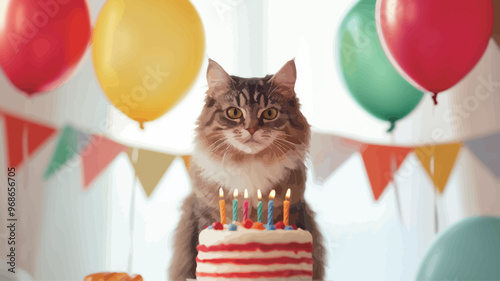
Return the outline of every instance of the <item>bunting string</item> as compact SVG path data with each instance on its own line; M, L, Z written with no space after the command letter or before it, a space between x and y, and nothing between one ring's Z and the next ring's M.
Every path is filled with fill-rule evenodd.
M128 259L128 270L129 274L133 274L132 268L133 262L133 245L134 229L135 213L135 209L136 185L138 181L138 177L137 173L134 173L134 177L131 194L131 198L129 220L130 242L129 254ZM132 161L132 165L137 165L139 154L139 149L137 148L133 148L132 151L132 155L131 159Z
M396 157L394 153L392 153L391 156L391 175L392 185L393 185L396 204L397 209L400 222L401 225L404 225L404 222L402 213L402 209L400 201L398 186L394 175L395 175L397 168L397 162ZM394 132L391 132L391 142L394 146L395 142L395 139Z

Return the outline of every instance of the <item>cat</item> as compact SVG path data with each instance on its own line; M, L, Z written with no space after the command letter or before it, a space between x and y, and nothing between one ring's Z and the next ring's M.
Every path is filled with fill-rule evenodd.
M290 223L311 232L313 237L314 280L322 280L324 276L325 249L323 243L323 238L314 219L314 213L304 199L306 172L305 162L308 152L310 137L310 126L300 110L300 106L294 90L296 78L296 69L294 60L289 61L274 75L269 75L263 78L243 78L230 75L217 63L210 59L207 72L208 88L204 106L197 122L195 145L190 170L190 176L193 189L181 207L182 215L175 234L173 259L168 272L168 280L177 281L195 277L198 236L203 229L214 222L220 221L219 204L219 189L223 188L227 214L231 214L231 203L235 188L241 193L244 189L248 190L250 207L248 217L256 222L257 190L261 190L264 203L272 189L276 190L275 207L275 222L282 220L282 205L287 189L291 189ZM239 214L240 221L243 215L240 207Z

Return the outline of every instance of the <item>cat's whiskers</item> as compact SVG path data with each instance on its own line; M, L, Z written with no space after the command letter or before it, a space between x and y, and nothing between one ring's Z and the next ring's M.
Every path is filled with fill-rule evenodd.
M226 148L225 152L222 158L222 164L224 167L225 156L226 158L227 153L233 149L233 146L230 144L228 144L228 148Z
M303 145L304 145L304 142L291 135L284 133L283 133L277 137L283 140L288 141L293 144L295 145L297 144L290 141L283 137L284 136L294 140L298 142L298 144Z
M292 144L284 141L283 139L277 138L276 141L276 143L280 144L289 150L296 150L297 148Z
M273 145L281 151L285 156L286 153L284 149L283 151L282 145L278 144L279 143L272 142L271 144ZM286 150L286 147L285 148Z
M227 139L228 138L223 138L220 144L209 152L212 154L213 153L214 155L216 151L221 147L223 147L223 145L227 145L227 143L225 142Z
M220 139L215 140L212 144L211 144L207 147L207 151L208 149L210 152L211 148L212 148L217 145L221 143L222 142L223 142L228 138L222 138Z
M205 137L205 141L203 142L208 143L209 143L215 140L217 140L221 138L222 137L224 137L224 133L217 133L213 134L209 134L209 135Z

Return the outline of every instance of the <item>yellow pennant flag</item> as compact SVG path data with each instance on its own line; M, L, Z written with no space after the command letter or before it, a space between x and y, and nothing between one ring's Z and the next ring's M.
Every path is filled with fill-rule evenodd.
M453 144L434 145L419 147L415 147L415 153L433 182L435 187L442 193L443 193L450 174L453 168L462 144L460 143L451 143ZM433 158L434 159L434 163L433 171L431 168Z
M186 168L189 172L191 164L191 155L185 155L183 156L182 157L182 158L186 167Z
M132 164L135 171L136 175L141 183L146 194L149 197L154 190L161 179L165 173L168 169L176 156L147 150L139 149L136 163L134 163L132 155L134 148L128 148L127 154Z

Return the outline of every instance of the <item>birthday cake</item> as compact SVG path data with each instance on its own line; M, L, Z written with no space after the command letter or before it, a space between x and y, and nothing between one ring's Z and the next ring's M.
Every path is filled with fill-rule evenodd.
M300 229L295 229L288 225L285 229L278 226L276 230L265 230L260 223L253 224L247 221L244 225L224 225L217 223L202 231L199 236L198 254L196 259L197 265L196 272L197 280L312 280L313 273L312 244L312 235L307 231Z

